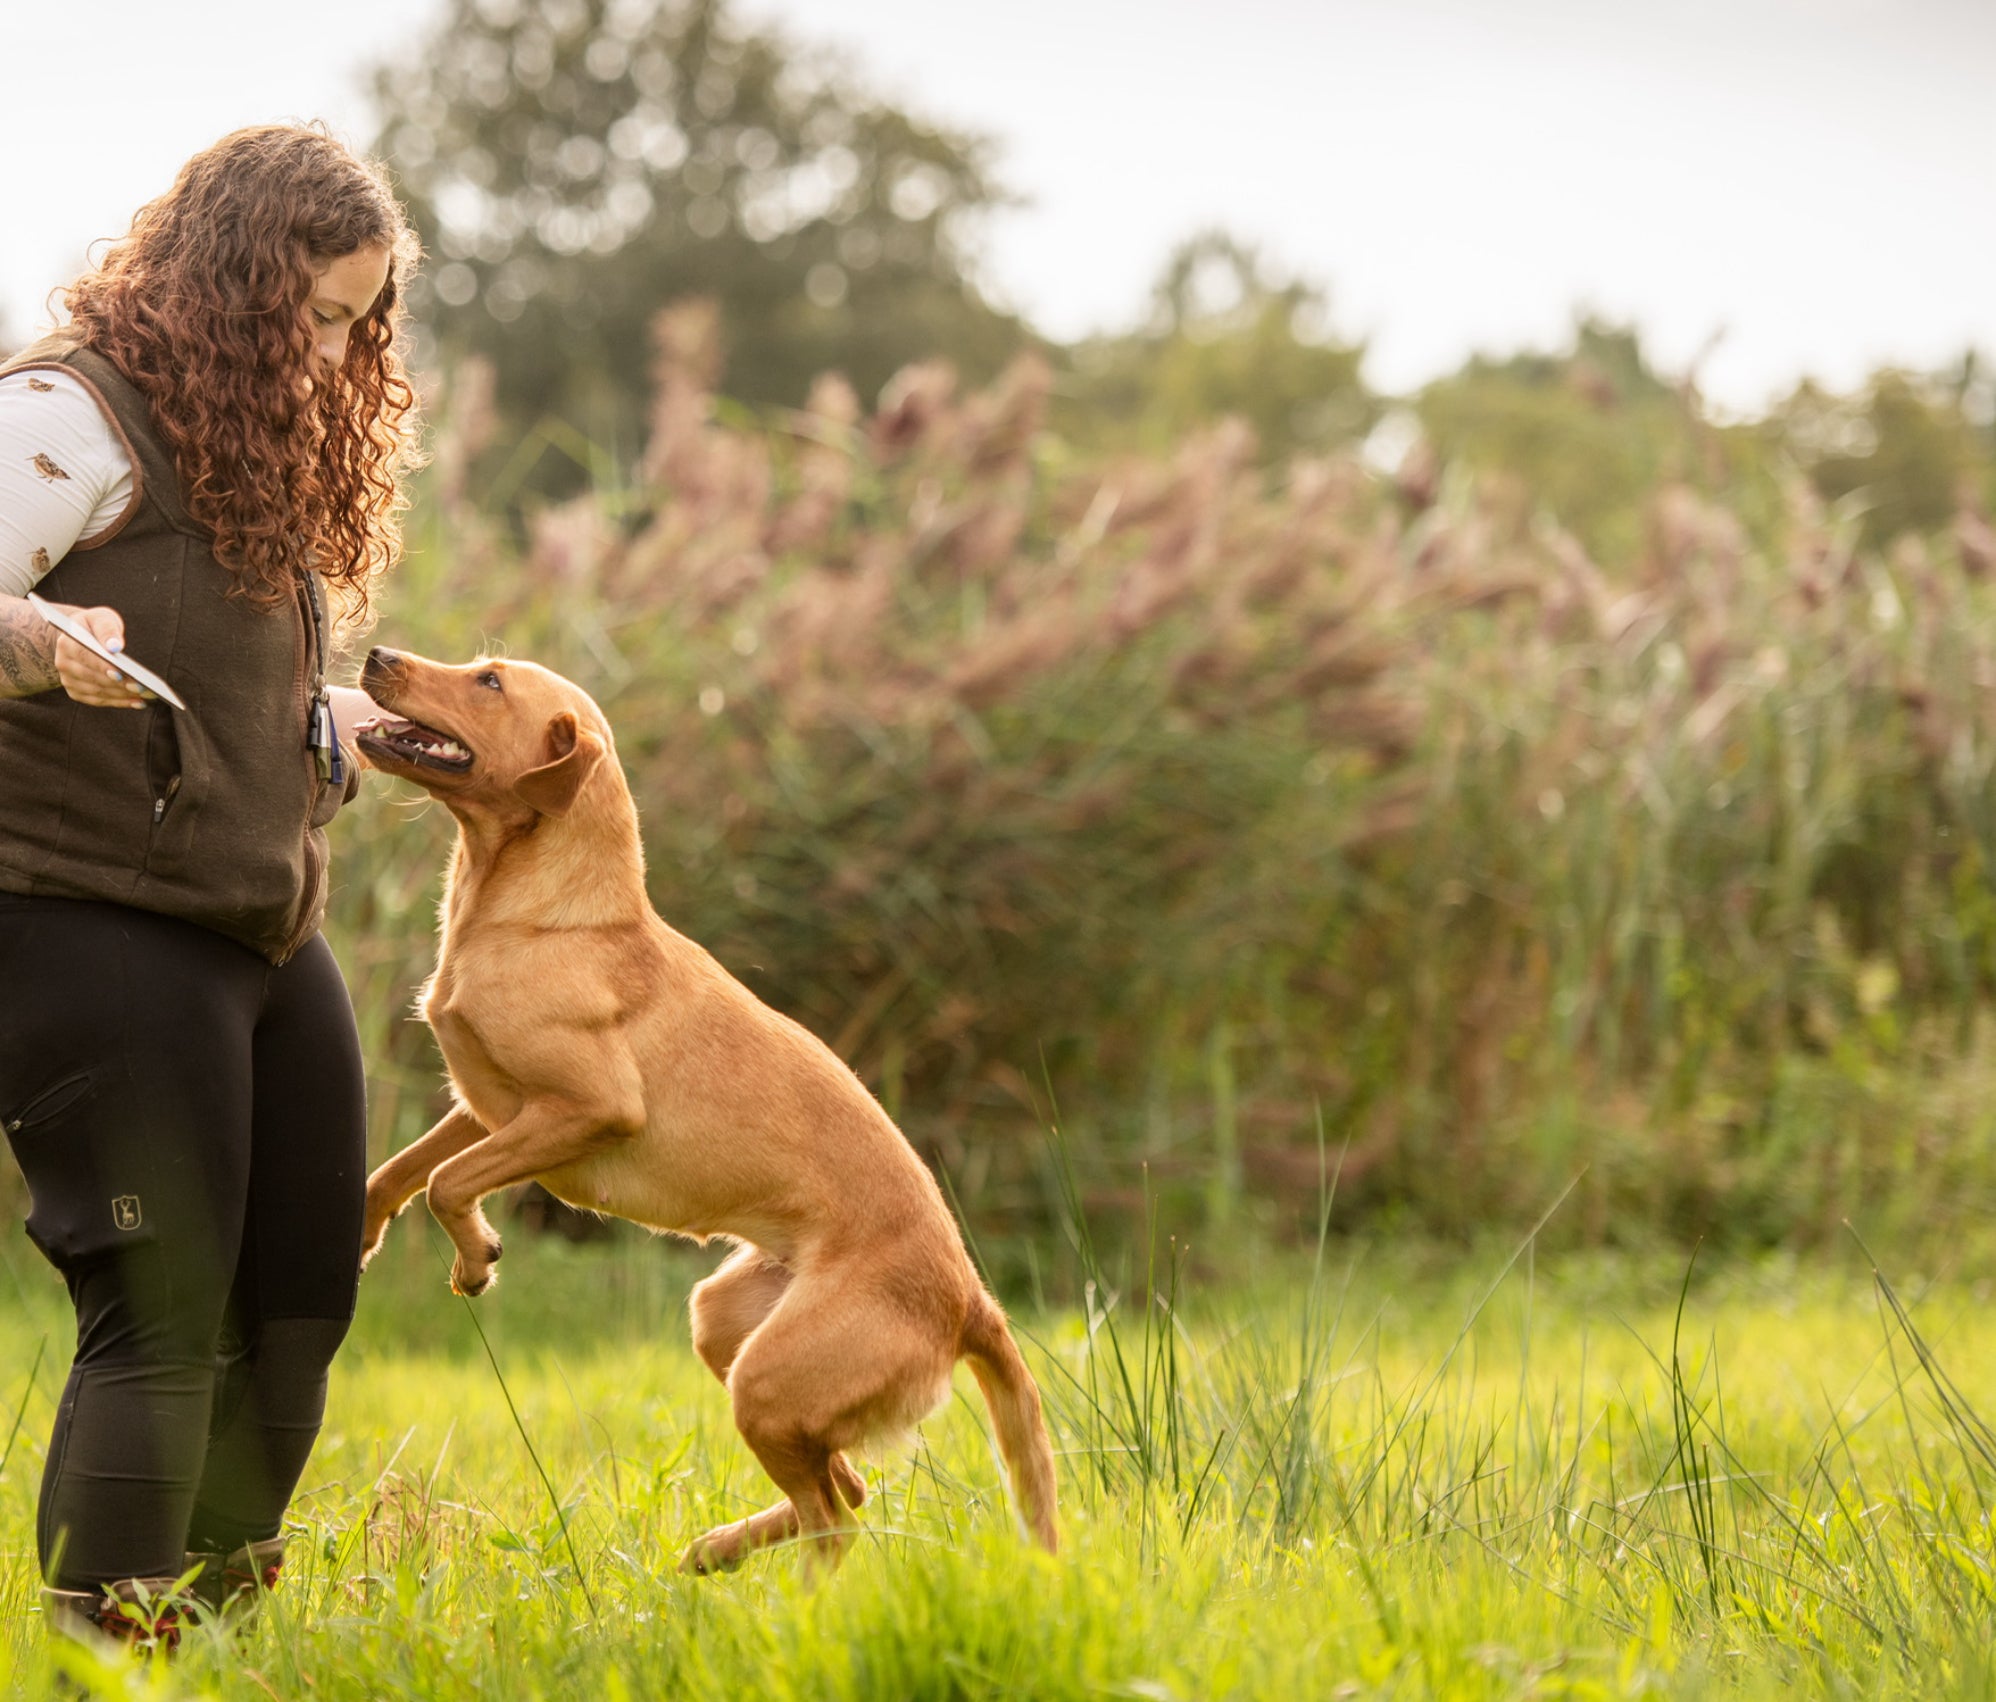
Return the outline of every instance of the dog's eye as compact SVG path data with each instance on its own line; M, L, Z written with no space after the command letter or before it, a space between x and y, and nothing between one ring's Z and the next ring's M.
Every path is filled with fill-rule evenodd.
M503 690L500 678L495 670L487 670L477 675L475 683L482 687L497 690Z

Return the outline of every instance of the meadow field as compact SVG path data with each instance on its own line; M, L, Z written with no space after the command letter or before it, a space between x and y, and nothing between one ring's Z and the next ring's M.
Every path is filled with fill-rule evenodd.
M427 1218L398 1226L338 1368L283 1590L242 1640L192 1638L171 1668L131 1669L50 1652L35 1607L33 1515L42 1441L69 1347L60 1287L11 1233L0 1292L0 1656L14 1694L46 1694L59 1666L103 1695L298 1698L1981 1696L1996 1684L1996 542L1971 493L1950 519L1881 540L1860 501L1839 501L1654 379L1635 399L1670 453L1630 463L1621 504L1569 525L1513 475L1412 453L1395 471L1345 450L1273 465L1237 421L1194 432L1166 452L1083 454L1053 424L1056 374L1028 356L982 390L935 363L908 369L867 407L828 377L805 406L758 414L719 392L715 312L690 302L661 315L651 439L627 464L553 423L503 439L486 373L462 367L373 641L448 659L527 656L571 674L602 702L644 825L653 900L759 994L824 1036L897 1118L944 1183L1042 1381L1062 1463L1064 1547L1051 1561L1021 1543L969 1382L911 1445L871 1465L863 1539L832 1581L813 1584L798 1555L715 1580L681 1578L685 1544L770 1496L685 1338L685 1292L714 1261L624 1230L565 1223L575 1243L510 1217L499 1289L475 1305L452 1298ZM446 812L375 777L335 825L330 935L354 992L370 1077L372 1157L412 1140L442 1102L439 1058L410 1003L432 960ZM1597 386L1553 381L1621 447L1654 448ZM573 496L514 502L549 457L588 474Z
M10 1696L50 1695L58 1669L101 1695L138 1698L943 1698L1985 1696L1996 1675L1989 1495L1996 1478L1996 1356L1986 1284L1951 1274L1878 1283L1863 1256L1691 1266L1673 1259L1578 1253L1542 1260L1531 1243L1438 1253L1378 1237L1245 1262L1226 1294L1207 1296L1174 1275L1168 1247L1152 1266L1090 1278L1082 1308L1019 1312L1061 1457L1064 1549L1048 1560L1016 1535L972 1382L908 1444L870 1461L861 1538L833 1580L814 1585L791 1550L711 1580L678 1576L676 1557L698 1531L764 1504L770 1491L731 1429L722 1393L686 1345L683 1296L713 1257L622 1236L606 1247L518 1237L499 1288L476 1307L448 1294L439 1235L419 1211L368 1274L354 1339L337 1370L326 1431L291 1516L292 1564L259 1622L241 1635L195 1634L172 1665L142 1669L47 1645L34 1609L33 1502L39 1451L66 1348L60 1288L10 1251L0 1342L10 1431L0 1481L0 1665Z

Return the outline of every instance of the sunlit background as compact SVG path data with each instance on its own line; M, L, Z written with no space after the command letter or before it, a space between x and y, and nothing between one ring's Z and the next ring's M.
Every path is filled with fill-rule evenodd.
M976 222L981 277L994 297L1060 340L1132 325L1175 242L1216 224L1259 246L1275 266L1327 288L1331 323L1368 346L1366 378L1396 393L1450 370L1467 354L1557 343L1577 308L1636 324L1664 366L1696 369L1705 393L1731 409L1756 410L1805 375L1845 389L1884 363L1935 369L1970 347L1996 348L1996 9L1975 0L1677 0L1611 6L1576 0L1035 0L990 9L899 0L753 0L742 15L777 25L799 44L841 55L858 79L917 114L992 138L996 178L1019 202ZM418 0L349 0L329 10L237 0L103 0L88 8L10 6L8 98L0 104L0 320L19 336L37 323L43 299L198 147L236 124L320 116L361 142L375 134L366 68L405 59L431 19Z

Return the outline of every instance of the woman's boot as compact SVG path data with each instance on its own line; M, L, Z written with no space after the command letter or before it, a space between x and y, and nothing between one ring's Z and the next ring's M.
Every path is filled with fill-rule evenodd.
M242 1545L230 1553L190 1551L185 1558L185 1570L190 1573L199 1568L187 1589L205 1615L235 1622L253 1612L259 1598L278 1584L287 1539L281 1535Z
M176 1578L122 1580L91 1592L44 1587L41 1595L45 1620L50 1631L85 1642L100 1637L146 1652L171 1652L177 1647L188 1610L188 1599L178 1591Z

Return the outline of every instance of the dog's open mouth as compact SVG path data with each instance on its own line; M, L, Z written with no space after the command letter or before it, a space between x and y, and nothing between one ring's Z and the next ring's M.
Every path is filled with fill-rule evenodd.
M357 742L371 756L385 756L407 764L460 772L469 768L473 761L473 754L452 737L416 723L392 717L379 717L360 721L354 729Z

